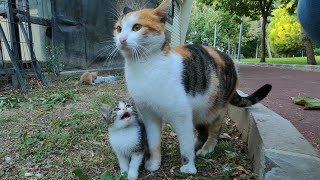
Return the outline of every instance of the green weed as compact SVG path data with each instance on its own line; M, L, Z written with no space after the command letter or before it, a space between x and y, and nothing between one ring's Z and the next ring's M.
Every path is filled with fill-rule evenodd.
M23 97L10 97L0 96L0 111L7 108L15 108L20 107L20 103L22 102L26 102L29 100Z

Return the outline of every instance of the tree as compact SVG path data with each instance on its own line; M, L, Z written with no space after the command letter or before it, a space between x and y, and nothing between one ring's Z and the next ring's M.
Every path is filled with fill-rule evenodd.
M316 65L317 64L315 58L315 56L311 39L308 36L302 27L301 28L301 34L303 43L306 50L307 62L307 64L314 65ZM297 10L298 0L281 0L281 1L285 7L286 5L288 13L292 15L293 14L295 14Z
M262 38L261 45L262 49L261 58L260 62L265 62L266 54L266 30L267 20L271 13L274 7L274 0L251 0L243 1L245 0L240 1L230 0L199 0L209 5L215 5L218 9L222 9L222 10L236 15L240 17L243 16L249 17L253 19L257 19L259 16L262 17Z
M273 17L271 18L271 22L268 27L268 39L271 45L272 51L278 54L296 54L302 47L301 31L301 27L297 19L297 16L289 14L287 6L285 7L281 7L277 9L272 13Z
M200 44L204 38L208 38L209 42L213 42L214 28L217 25L218 34L217 43L219 48L225 50L230 48L231 44L235 44L237 41L239 19L237 16L227 13L229 12L218 11L211 7L204 4L200 2L194 1L193 4L193 8L191 14L190 25L187 34L187 41L195 43Z

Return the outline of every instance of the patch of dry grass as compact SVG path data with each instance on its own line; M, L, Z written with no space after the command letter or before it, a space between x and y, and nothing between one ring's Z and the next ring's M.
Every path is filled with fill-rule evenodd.
M74 86L77 78L68 77L56 81L54 87L34 89L23 97L33 100L21 103L19 107L2 109L0 119L0 179L28 179L35 178L35 175L43 175L43 179L78 179L71 171L79 168L91 179L99 179L106 170L113 176L117 176L119 167L115 156L107 142L107 129L98 109L101 104L112 104L121 99L126 99L128 96L123 79L110 83L98 84L94 86ZM168 125L164 125L162 149L163 162L159 171L152 173L147 172L141 167L140 179L184 179L188 178L197 179L243 179L252 178L253 174L250 169L250 163L246 155L245 145L239 138L235 127L232 121L227 120L222 132L231 136L222 136L214 152L205 158L197 157L197 164L198 172L196 176L191 176L179 173L180 162L178 142L175 134ZM74 98L47 107L37 101L41 98L49 97L53 94L62 94L66 92L71 93ZM21 96L15 91L11 91L5 96Z

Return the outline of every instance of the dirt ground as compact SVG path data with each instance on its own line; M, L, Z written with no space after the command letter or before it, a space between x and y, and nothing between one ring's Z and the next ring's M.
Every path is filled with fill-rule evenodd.
M296 96L307 96L316 98L320 98L320 72L307 72L295 70L283 69L267 67L259 67L244 65L239 65L239 89L248 94L252 93L264 84L267 83L272 84L273 88L267 98L261 102L263 104L290 121L304 136L307 140L313 144L313 146L320 150L320 110L306 110L301 106L296 105L292 102L291 97Z
M87 179L101 179L104 175L105 179L125 179L118 175L119 169L115 155L108 143L107 128L99 111L101 104L113 104L120 99L124 99L128 97L123 76L120 72L120 80L109 83L97 84L93 86L75 86L78 77L69 77L55 81L53 87L47 88L37 86L37 81L29 92L25 95L21 94L8 86L0 90L0 179L12 180L19 179L79 179ZM251 170L251 161L247 155L246 144L241 141L240 135L237 131L234 123L230 120L226 119L217 145L214 152L205 157L197 157L196 164L199 172L193 176L179 173L181 163L177 138L169 125L165 124L162 137L162 153L163 161L160 169L154 173L146 172L142 166L139 178L152 180L157 179L251 179L257 176Z

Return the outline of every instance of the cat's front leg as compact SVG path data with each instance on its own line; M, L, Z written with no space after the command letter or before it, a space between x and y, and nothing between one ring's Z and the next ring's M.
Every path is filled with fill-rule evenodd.
M117 156L120 168L121 173L128 172L129 168L129 158L122 154L118 153L117 152Z
M131 157L131 160L129 166L128 179L130 180L134 180L138 178L138 174L139 168L142 162L144 156L144 152L136 152L138 153L133 153Z
M173 127L177 134L178 140L179 141L180 153L182 162L182 166L180 169L181 172L186 173L192 174L196 174L197 171L195 165L195 149L194 151L195 144L195 140L193 128L192 116L192 112L191 107L189 111L188 108L184 108L183 113L176 113L175 112L176 116L171 118L169 122Z
M159 169L160 168L161 160L161 136L162 124L162 120L159 118L154 114L145 110L141 111L140 112L142 116L142 119L145 126L147 136L148 144L149 151L150 155L149 159L146 160L145 165L145 169L149 171L155 171Z

